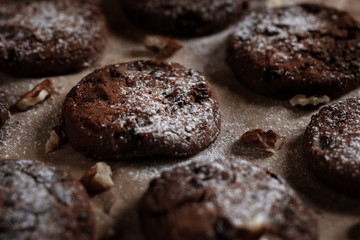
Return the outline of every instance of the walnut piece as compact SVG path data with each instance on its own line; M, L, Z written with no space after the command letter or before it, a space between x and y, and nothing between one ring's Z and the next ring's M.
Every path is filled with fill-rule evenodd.
M84 186L87 190L89 192L100 192L105 191L109 189L114 186L114 183L112 179L112 172L110 166L103 162L98 162L88 170L86 171L80 181Z
M144 43L145 47L151 51L152 51L159 54L163 57L169 57L171 56L177 51L183 47L183 44L178 40L161 36L159 35L147 35L145 38Z
M266 3L268 7L274 8L283 6L284 4L283 0L267 0Z
M60 145L64 142L65 135L60 126L56 126L51 130L49 139L47 141L45 147L45 152L48 153L52 152L58 149Z
M53 93L54 92L53 88L53 84L51 80L47 79L37 85L29 92L21 96L19 101L15 104L16 108L22 111L24 111L34 106L50 97Z
M258 149L263 150L267 152L274 153L279 150L281 149L285 142L285 137L280 136L275 132L271 130L270 130L266 132L264 130L260 129L254 129L245 133L241 136L240 141L241 142L245 144L248 144Z
M268 228L268 222L264 217L260 216L256 216L256 217L243 223L241 227L243 229L253 233L257 233L261 232L266 229Z
M316 106L326 104L330 102L330 98L329 97L325 95L320 97L316 97L314 96L308 97L305 95L300 94L293 97L293 98L289 100L290 105L293 107L298 106L298 105L302 107L307 106Z

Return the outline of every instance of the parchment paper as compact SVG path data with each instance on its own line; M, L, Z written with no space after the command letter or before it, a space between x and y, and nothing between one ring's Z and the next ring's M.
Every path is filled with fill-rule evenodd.
M360 239L360 199L354 199L337 193L318 181L308 169L302 153L301 144L302 135L312 115L319 110L306 111L291 108L287 101L275 100L261 96L245 88L235 79L224 61L226 39L234 27L230 27L222 32L201 38L183 39L184 48L167 60L177 62L200 71L206 75L216 91L222 114L222 131L217 141L204 151L189 159L158 159L132 160L121 162L108 162L112 169L115 186L109 191L91 197L97 222L97 239L109 238L130 240L134 239L139 240L143 239L139 228L136 207L139 199L146 190L150 179L159 176L160 172L195 160L202 157L209 158L215 156L235 157L245 159L266 167L284 177L308 206L312 209L319 223L320 240L350 239ZM96 160L88 158L75 151L67 144L55 152L46 155L44 148L50 129L57 124L62 103L67 92L86 75L95 69L106 65L138 59L156 58L143 47L142 40L147 32L133 26L124 17L117 0L93 0L102 7L107 18L110 31L110 38L104 55L94 66L77 73L69 75L52 77L57 93L45 102L25 112L12 115L0 132L0 159L28 159L39 160L52 164L70 172L75 178L80 178L85 170L97 162ZM271 129L286 137L287 141L283 148L274 155L259 155L240 146L237 142L243 133L253 128ZM19 96L31 89L45 78L18 79L0 73L0 87L6 91L12 104L16 102ZM309 2L324 2L329 5L348 10L360 21L360 0L344 0L316 1ZM342 97L360 96L360 88ZM276 5L282 2L273 0L269 4ZM301 2L297 0L292 0L285 3Z

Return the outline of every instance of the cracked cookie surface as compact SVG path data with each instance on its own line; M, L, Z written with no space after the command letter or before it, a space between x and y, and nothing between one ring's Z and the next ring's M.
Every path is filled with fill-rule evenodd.
M139 208L140 221L146 239L155 239L159 240L166 239L197 239L247 239L251 240L260 239L305 240L317 240L317 230L316 221L310 213L302 204L299 199L281 178L263 169L243 160L233 160L218 159L210 164L208 159L204 162L198 162L175 168L171 171L163 172L161 176L151 182L149 188L140 201Z
M196 71L175 63L165 63L154 61L137 61L112 65L95 71L84 78L68 93L63 106L63 127L70 144L76 149L89 154L99 159L121 160L125 158L157 156L189 156L197 153L211 144L217 137L220 131L220 115L218 103L213 90L205 77Z
M88 240L94 238L94 222L90 204L86 193L81 184L67 173L56 168L37 161L23 160L0 160L0 239L70 239Z
M5 122L9 116L9 104L6 96L4 92L0 89L0 129L5 123Z
M349 98L322 108L317 114L313 115L305 133L304 149L310 166L319 179L331 186L339 191L349 193L355 195L359 195L360 187L360 162L359 158L360 152L360 98Z
M304 94L309 96L318 95L327 95L331 97L337 97L359 86L360 82L360 25L348 13L324 6L311 4L301 4L272 9L255 11L246 16L239 24L235 32L228 42L228 63L237 78L248 87L265 95L280 98L292 97L298 94Z
M105 47L107 36L105 19L98 8L93 5L80 0L5 0L0 2L0 66L1 70L11 74L21 76L38 75L61 74L81 69L89 66L98 58Z
M130 0L124 0L123 4L126 10L127 15L135 21L140 26L164 33L168 34L189 35L200 35L212 33L221 30L239 18L243 12L248 9L249 0L164 0L140 0L136 1Z

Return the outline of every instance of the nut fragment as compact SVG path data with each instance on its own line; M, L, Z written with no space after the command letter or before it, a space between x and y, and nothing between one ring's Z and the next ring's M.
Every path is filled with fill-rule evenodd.
M268 229L268 222L265 217L261 216L256 216L256 217L247 221L242 224L241 228L248 231L252 233L258 233L264 231L267 227Z
M183 44L178 40L161 36L157 35L147 35L145 38L144 43L145 47L150 50L156 53L158 53L163 57L169 57L175 53L177 51L183 47Z
M89 192L98 192L105 191L109 189L113 186L114 186L114 183L111 177L112 176L112 172L110 166L103 162L98 162L88 170L86 171L81 179L81 182L87 190Z
M284 5L283 0L267 0L266 2L267 6L273 8L280 7Z
M24 111L34 106L50 97L53 93L53 85L51 79L47 79L42 82L34 87L31 91L21 96L19 101L15 104L16 108L22 111Z
M314 97L316 96L307 97L306 95L302 95L300 94L293 97L293 98L289 100L290 105L293 107L299 105L303 107L306 106L316 106L326 104L330 102L330 98L329 97L325 95L320 97Z
M281 149L285 142L285 137L280 136L275 132L271 130L270 130L266 132L264 130L260 129L253 129L243 134L240 139L241 142L247 144L254 146L254 147L267 152L274 153L276 151Z
M48 153L52 152L58 149L62 142L63 144L64 140L64 137L65 135L61 128L58 125L51 130L49 139L47 141L45 147L45 152Z

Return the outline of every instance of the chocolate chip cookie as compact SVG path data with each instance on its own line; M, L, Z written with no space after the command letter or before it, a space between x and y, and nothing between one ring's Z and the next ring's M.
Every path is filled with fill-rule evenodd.
M318 178L332 187L339 191L355 195L359 195L360 191L360 161L359 157L360 153L360 98L350 98L322 108L318 113L311 117L311 121L306 130L305 135L304 149L310 166Z
M81 0L4 0L0 2L0 70L14 75L23 76L61 74L81 69L89 66L98 58L105 47L107 36L105 19L99 9L93 5Z
M74 239L85 240L94 239L94 221L87 195L80 183L65 172L56 168L37 161L23 160L0 160L0 239Z
M228 63L239 80L251 89L268 96L280 98L288 98L298 94L304 94L309 96L324 95L331 97L337 97L360 85L360 25L348 13L324 6L311 4L301 4L272 9L262 10L252 12L241 21L228 43Z
M4 92L0 89L0 129L5 123L5 122L9 116L9 105L8 101Z
M208 158L205 162L200 162L176 168L171 171L164 172L161 176L151 182L149 188L140 201L139 210L141 224L146 239L168 240L193 239L229 239L265 239L304 240L317 239L317 224L310 212L306 209L295 194L280 177L250 163L242 160L236 161L232 159L233 163L224 159L209 163Z
M205 77L196 71L175 63L166 63L154 61L139 61L111 65L95 71L84 78L68 93L63 106L62 123L66 135L70 143L75 149L89 154L99 159L107 159L120 160L133 157L166 156L187 156L194 155L208 146L216 139L220 131L220 116L218 103L213 90Z
M199 0L195 1L191 0L139 0L135 1L131 0L124 0L123 3L125 9L128 16L137 23L141 27L150 29L167 34L188 35L202 35L216 32L224 28L239 18L244 11L248 9L248 0Z

